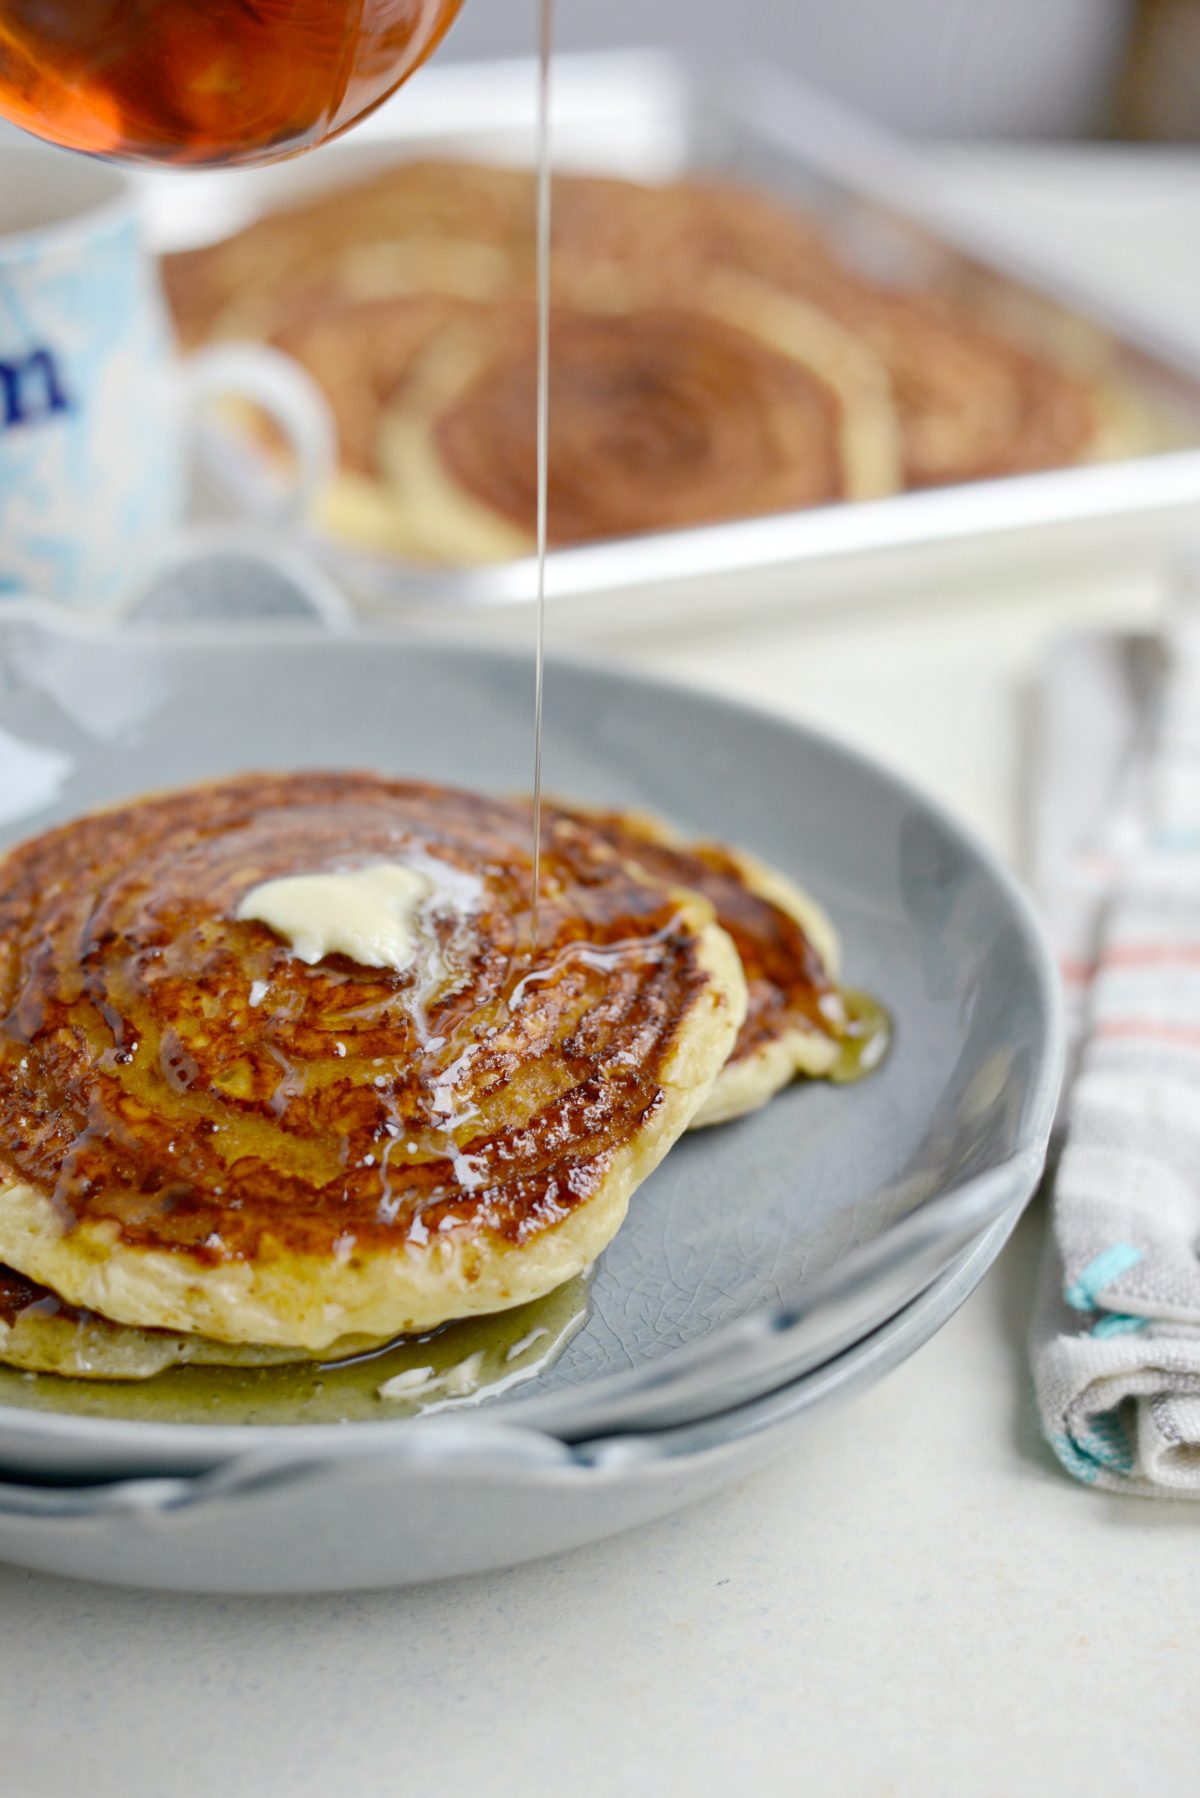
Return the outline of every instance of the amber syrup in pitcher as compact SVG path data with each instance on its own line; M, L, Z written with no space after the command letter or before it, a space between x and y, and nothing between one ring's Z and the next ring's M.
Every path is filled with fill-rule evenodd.
M0 113L31 133L72 149L125 160L182 166L233 166L291 155L339 135L379 104L429 56L454 21L463 0L3 0L0 10Z

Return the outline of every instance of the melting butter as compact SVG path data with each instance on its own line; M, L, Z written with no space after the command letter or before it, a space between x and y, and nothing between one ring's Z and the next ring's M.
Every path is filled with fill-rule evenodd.
M288 876L263 882L244 895L235 914L240 921L258 920L288 943L296 957L311 966L332 953L341 953L362 966L405 971L417 954L417 918L433 889L428 876L406 865L380 864L351 871Z

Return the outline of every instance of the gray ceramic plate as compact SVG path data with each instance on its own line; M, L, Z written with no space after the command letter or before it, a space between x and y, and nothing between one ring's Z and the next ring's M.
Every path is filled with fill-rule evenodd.
M695 1419L781 1385L897 1314L994 1216L1031 1192L1052 1116L1061 1060L1055 977L1026 905L1004 872L928 802L860 757L800 728L732 703L588 664L552 661L547 674L546 765L550 787L591 800L649 806L689 830L730 838L800 877L831 910L843 934L848 977L885 1000L897 1020L896 1046L882 1071L855 1089L797 1086L751 1120L684 1140L645 1188L595 1276L589 1320L547 1374L469 1415L479 1429L510 1419L567 1437ZM368 765L505 789L529 783L532 673L527 656L323 633L308 626L247 627L237 639L164 628L108 637L50 623L35 607L0 613L0 840L143 789L253 766ZM83 1478L210 1468L245 1450L281 1446L272 1423L220 1427L79 1418L35 1402L0 1406L0 1464L27 1477ZM292 1456L374 1451L429 1424L382 1420L340 1427L292 1425L285 1433ZM875 1243L875 1262L854 1258Z
M763 1399L682 1429L567 1445L537 1431L454 1422L419 1424L368 1451L297 1459L265 1449L197 1478L151 1479L80 1489L0 1485L0 1557L24 1566L111 1583L219 1593L295 1593L400 1586L506 1566L577 1547L650 1520L727 1486L800 1444L813 1411L871 1386L929 1339L974 1289L1003 1247L1021 1207L1017 1205L896 1318L832 1362Z

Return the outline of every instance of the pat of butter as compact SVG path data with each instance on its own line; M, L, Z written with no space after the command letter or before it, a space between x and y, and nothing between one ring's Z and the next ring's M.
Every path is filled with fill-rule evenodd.
M382 864L345 872L287 876L262 883L243 896L236 913L238 921L259 920L288 943L298 959L311 965L336 952L364 966L402 971L411 965L417 951L416 924L418 911L432 891L429 879L405 865Z

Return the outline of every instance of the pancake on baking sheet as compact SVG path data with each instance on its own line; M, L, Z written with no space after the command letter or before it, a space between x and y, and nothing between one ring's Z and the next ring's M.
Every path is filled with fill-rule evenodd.
M1111 400L1099 367L1086 372L1056 353L1048 332L1042 344L1005 335L999 327L1000 309L993 305L985 318L976 307L941 296L870 282L844 268L816 226L777 202L727 183L685 182L654 190L657 249L649 250L649 218L643 235L647 254L619 257L609 250L599 271L588 259L585 232L563 231L570 248L559 280L595 303L627 307L673 293L726 294L725 313L782 347L808 324L813 367L827 371L844 366L850 347L893 403L900 462L875 492L969 481L1066 465L1121 447L1107 441ZM835 335L824 341L815 335L817 318Z
M317 521L332 533L370 549L417 558L428 555L424 522L414 496L392 486L384 461L384 423L405 401L409 385L424 352L451 326L460 324L473 310L471 302L453 296L425 294L387 299L341 302L281 327L272 337L273 345L293 357L318 383L327 397L341 449L338 473L317 501Z
M1057 320L959 280L938 290L881 284L846 266L826 227L785 202L731 182L693 179L653 185L606 176L556 175L551 279L557 316L551 344L557 460L576 471L559 483L557 543L572 543L1068 465L1148 446L1147 419L1110 374L1111 350L1102 340L1078 356ZM428 160L396 166L259 220L225 242L167 259L164 275L184 343L247 335L274 343L308 367L331 401L342 442L342 471L318 506L318 522L337 537L386 553L455 564L526 554L532 530L526 466L533 432L534 188L531 171ZM572 507L572 488L591 484L597 503ZM751 451L741 478L733 461L742 445ZM723 325L742 334L740 356ZM582 379L590 355L596 379Z
M1064 466L1084 460L1102 448L1102 408L1097 385L1061 363L1007 339L931 296L870 286L836 269L813 265L793 279L802 296L875 352L890 378L899 423L904 486L916 488L970 481Z
M529 908L530 836L527 804L353 772L250 775L135 802L61 827L8 852L0 886L0 1260L71 1305L124 1325L321 1356L352 1337L380 1340L524 1303L572 1279L613 1237L633 1192L703 1105L743 1023L747 991L736 952L704 899L633 869L579 822L560 832L548 812L535 949ZM322 938L304 905L331 886L355 897ZM404 928L383 902L405 891Z
M552 318L548 528L550 544L561 546L792 509L885 490L897 464L889 414L843 380L818 371L804 343L771 341L716 311L695 306L599 313L559 308ZM516 302L473 307L449 330L431 339L379 416L378 462L386 493L386 515L428 560L484 563L533 550L536 512L536 321L533 306ZM323 514L336 522L336 498Z
M433 291L487 298L530 282L534 266L533 179L531 172L434 158L395 164L363 180L331 187L294 206L265 215L225 241L167 256L162 265L167 295L181 341L188 348L218 338L269 336L289 321L336 302Z
M636 208L618 196L622 183L595 183L603 192L589 205L586 193L564 195L560 284L573 285L593 304L629 306L632 291L643 297L710 291L714 278L741 277L745 292L738 305L741 321L771 339L770 307L785 297L835 328L875 370L894 402L902 458L891 487L945 484L1066 465L1121 447L1106 441L1109 398L1101 366L1086 372L1058 354L1052 333L1027 321L1024 341L999 329L1002 310L993 300L986 312L966 300L871 282L848 271L816 224L786 205L733 183L686 181L643 191L653 196L634 233L620 226ZM816 367L837 366L846 351L814 339ZM607 205L618 219L605 236L596 216ZM588 256L592 231L602 248L598 260Z
M798 1075L840 1078L875 1067L886 1052L889 1030L885 1016L873 1006L865 1016L857 994L852 1002L838 985L840 950L835 928L822 908L792 880L746 853L718 843L689 841L655 818L636 812L556 809L604 838L618 856L655 878L695 891L707 899L738 950L748 987L747 1013L735 1045L709 1096L692 1121L692 1128L724 1122L759 1108Z
M898 434L886 388L853 341L816 311L781 295L733 278L713 283L686 308L640 308L621 313L557 309L551 335L550 541L560 545L892 492L900 470ZM293 323L272 339L311 372L329 395L343 446L341 474L319 504L319 518L333 532L379 547L450 563L485 562L531 551L536 507L536 315L532 301L480 303L429 296L362 302Z

